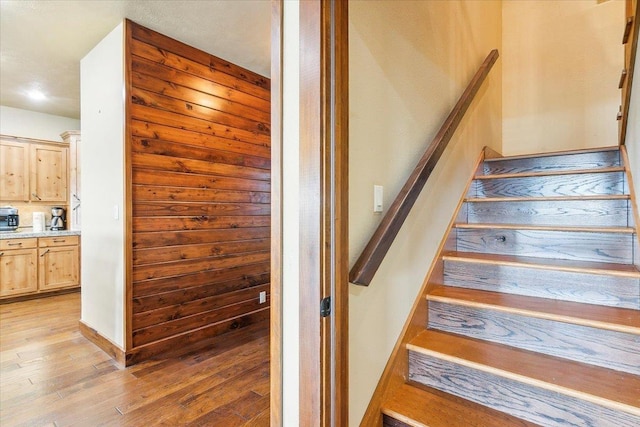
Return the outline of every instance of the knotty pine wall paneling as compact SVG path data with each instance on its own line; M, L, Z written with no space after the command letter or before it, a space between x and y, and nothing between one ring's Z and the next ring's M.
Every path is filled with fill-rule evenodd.
M130 29L127 33L128 89L127 104L129 121L127 128L131 205L130 231L132 248L131 255L129 305L131 351L127 352L128 364L179 346L192 345L234 330L251 330L268 326L269 312L270 218L270 81L266 78L129 21ZM260 304L258 294L263 291L267 293L267 303Z

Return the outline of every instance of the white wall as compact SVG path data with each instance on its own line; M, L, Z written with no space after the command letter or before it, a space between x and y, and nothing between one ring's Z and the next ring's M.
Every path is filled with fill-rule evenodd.
M0 134L37 139L62 142L60 134L66 131L80 129L80 120L59 116L47 114L4 106L0 106Z
M616 116L620 102L618 83L623 64L623 48L621 41L624 18L624 0L613 0L599 4L594 0L550 1L543 0L503 1L503 154L507 155L617 145L618 126Z
M81 107L83 148L81 158L83 195L82 202L82 321L119 346L124 349L124 295L124 171L124 27L121 23L81 60ZM119 210L119 219L114 219L115 209Z
M300 210L299 189L300 174L299 165L300 110L299 85L299 2L283 2L284 23L283 28L284 41L283 46L283 137L282 170L283 177L282 216L283 226L282 241L283 261L282 270L282 338L283 426L288 427L299 426L299 296L299 258L299 214Z
M401 1L350 2L350 125L350 221L350 261L352 265L383 216L372 212L374 184L384 185L384 205L386 210L477 69L491 50L501 46L501 1L453 1ZM429 268L482 147L488 145L499 151L501 146L501 63L499 59L442 158L369 287L350 285L349 340L350 364L350 426L358 425Z

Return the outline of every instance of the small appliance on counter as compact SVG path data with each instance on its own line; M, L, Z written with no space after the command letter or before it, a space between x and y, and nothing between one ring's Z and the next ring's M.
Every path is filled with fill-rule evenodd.
M10 206L6 206L4 207L0 207L0 231L14 231L18 229L19 224L19 220L18 209Z
M45 230L45 213L43 212L33 212L32 217L33 232L44 232Z
M66 212L64 208L60 207L53 207L51 210L52 215L50 227L50 231L56 231L65 230L66 226Z

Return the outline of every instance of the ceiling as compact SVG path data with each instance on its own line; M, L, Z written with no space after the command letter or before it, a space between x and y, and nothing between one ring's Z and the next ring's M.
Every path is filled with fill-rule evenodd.
M80 119L80 60L101 40L125 18L268 77L270 70L270 0L189 0L185 1L163 0L104 0L56 1L0 0L0 105ZM33 101L27 95L32 89L40 89L47 97L44 101Z

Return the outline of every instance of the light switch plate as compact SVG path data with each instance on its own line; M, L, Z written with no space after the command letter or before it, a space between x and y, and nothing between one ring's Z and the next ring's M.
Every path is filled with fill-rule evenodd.
M266 302L266 291L261 291L259 294L259 303L262 304Z
M374 213L381 213L383 210L383 186L379 185L374 185L374 205L373 209Z

